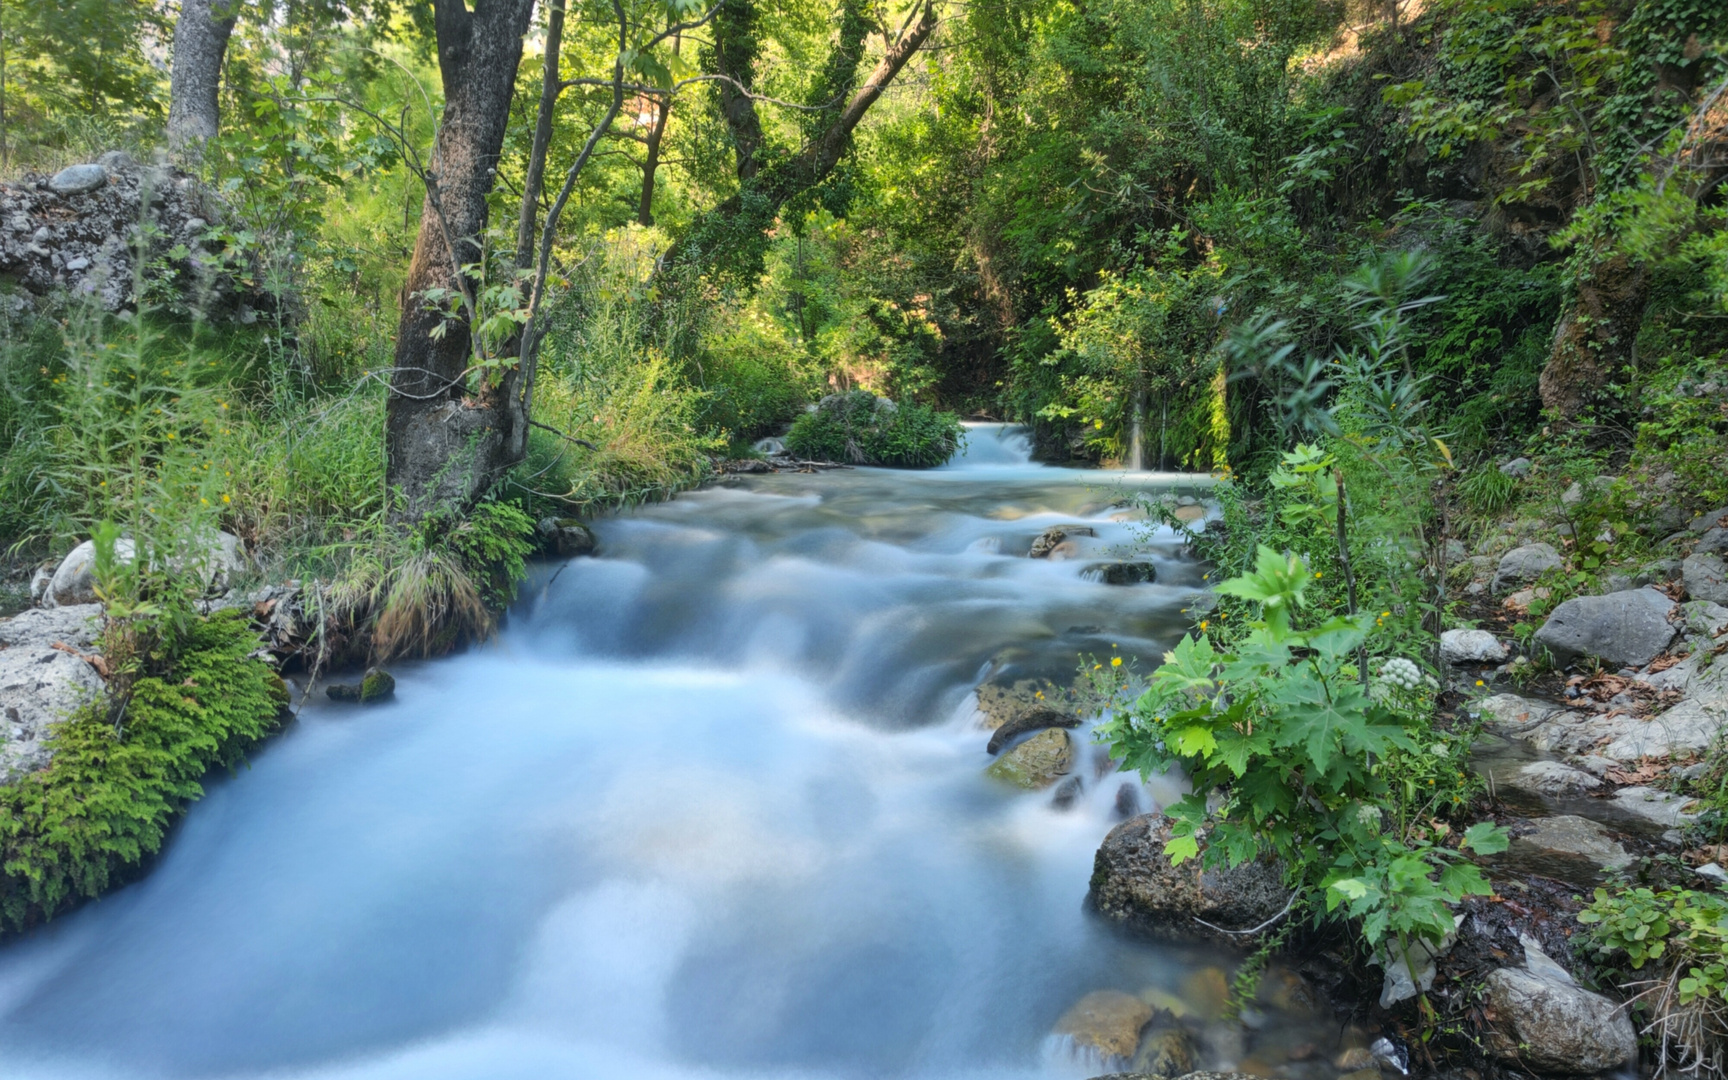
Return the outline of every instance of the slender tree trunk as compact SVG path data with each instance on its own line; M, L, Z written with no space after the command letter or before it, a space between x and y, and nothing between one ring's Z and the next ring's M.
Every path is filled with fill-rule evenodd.
M544 181L544 170L552 133L555 105L561 91L560 68L561 41L565 18L564 0L551 0L546 41L543 57L542 89L533 143L525 178L518 228L516 265L525 270L533 266L538 224L538 209Z
M488 217L487 196L494 181L533 0L477 0L471 13L462 0L434 0L434 19L445 106L437 137L420 228L405 288L387 411L387 475L395 520L417 521L465 512L526 449L526 416L512 406L510 378L469 391L473 351L468 322L424 301L429 289L474 293L474 282L458 278L462 267L480 261Z
M652 208L656 173L659 163L663 137L667 126L672 102L668 96L665 100L656 102L656 117L646 141L646 156L643 168L643 178L637 220L642 226L652 226L654 222Z
M167 139L174 152L196 160L204 143L218 134L220 77L224 56L236 20L234 0L182 0L173 38L169 114L167 122Z

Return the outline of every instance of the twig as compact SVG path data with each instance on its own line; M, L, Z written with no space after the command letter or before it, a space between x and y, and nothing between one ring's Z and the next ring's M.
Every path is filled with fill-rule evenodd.
M583 447L594 452L599 452L600 448L589 441L574 437L542 422L529 420L530 426L552 433L572 443Z
M1299 894L1293 891L1282 910L1259 925L1245 930L1231 930L1217 926L1202 919L1197 916L1193 916L1194 921L1214 931L1234 936L1249 936L1260 932L1270 927L1288 914Z

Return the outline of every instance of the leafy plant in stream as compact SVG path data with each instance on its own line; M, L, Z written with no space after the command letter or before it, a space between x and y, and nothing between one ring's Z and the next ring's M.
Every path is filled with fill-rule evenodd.
M1426 756L1443 760L1449 788L1456 785L1462 743L1436 740L1426 718L1432 710L1418 668L1406 658L1388 660L1375 684L1365 684L1356 658L1374 631L1375 616L1334 616L1304 628L1298 622L1313 574L1305 560L1260 545L1254 570L1219 584L1218 593L1252 602L1261 615L1227 652L1205 638L1186 638L1168 655L1131 711L1101 726L1116 755L1144 774L1179 766L1192 779L1193 793L1167 810L1174 822L1167 852L1175 863L1202 856L1208 865L1238 865L1268 853L1283 861L1292 885L1324 903L1325 911L1356 920L1368 945L1394 939L1402 956L1417 938L1437 944L1454 925L1448 906L1468 895L1486 895L1489 884L1462 852L1497 853L1508 844L1504 830L1485 822L1457 834L1437 817L1449 807L1435 800L1440 769L1425 777L1415 766ZM1212 792L1221 793L1224 802L1208 811Z

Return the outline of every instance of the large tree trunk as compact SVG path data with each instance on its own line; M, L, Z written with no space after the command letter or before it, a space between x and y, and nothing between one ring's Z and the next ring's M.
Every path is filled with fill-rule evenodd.
M480 261L487 222L487 197L495 176L533 0L477 0L471 13L462 0L434 0L435 29L445 101L420 228L405 288L387 411L387 478L393 500L391 516L396 520L416 521L464 513L527 449L527 416L516 393L521 371L512 371L471 392L468 385L474 354L467 320L434 308L423 300L429 289L474 292L474 282L458 279L462 266Z
M1551 355L1540 376L1539 389L1544 406L1566 420L1575 417L1632 356L1634 340L1640 325L1648 293L1648 272L1642 264L1633 264L1625 254L1617 254L1593 267L1588 276L1578 283L1572 303L1562 314L1556 326Z
M236 21L237 0L182 0L173 38L169 113L166 130L170 146L176 153L196 157L204 143L218 134L220 74L227 46Z

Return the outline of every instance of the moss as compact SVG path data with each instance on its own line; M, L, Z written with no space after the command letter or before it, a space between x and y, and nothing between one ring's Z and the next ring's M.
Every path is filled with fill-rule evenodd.
M159 849L170 826L187 805L203 795L201 780L213 767L236 768L250 747L277 727L287 692L273 670L250 656L259 643L238 612L226 612L192 622L167 675L140 677L118 727L98 704L62 724L54 735L55 757L49 766L0 791L0 932L26 928L128 880Z
M788 449L797 455L812 459L924 469L945 463L958 448L962 430L956 416L913 403L898 405L861 390L825 398L815 410L799 417L784 440Z

